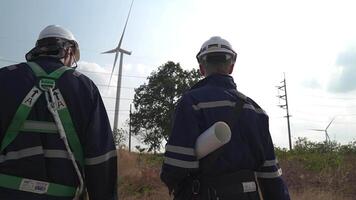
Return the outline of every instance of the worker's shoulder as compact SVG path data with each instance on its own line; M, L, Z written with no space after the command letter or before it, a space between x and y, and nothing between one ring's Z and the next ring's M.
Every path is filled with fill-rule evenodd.
M79 88L85 88L85 90L88 90L96 92L98 89L93 80L84 74L79 71L75 69L68 72L62 81L63 82L65 82L65 84L74 85L72 84L79 86Z
M261 108L253 99L247 96L241 92L236 90L237 97L242 100L246 103L251 105L257 108Z
M237 90L237 95L244 103L243 107L245 110L249 110L258 115L262 115L263 116L268 117L267 113L263 110L259 104L258 104L251 98L238 91Z
M23 66L26 64L24 63L17 63L19 64L15 64L6 66L0 68L0 73L3 73L1 74L14 71L19 69L23 69Z
M20 79L22 78L20 77L26 76L26 75L30 70L24 66L27 64L23 63L19 63L17 64L11 65L0 68L0 80L8 82L9 80L13 80L16 81Z

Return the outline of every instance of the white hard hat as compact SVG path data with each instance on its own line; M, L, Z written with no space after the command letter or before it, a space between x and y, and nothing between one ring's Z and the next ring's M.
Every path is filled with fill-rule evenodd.
M79 46L77 41L72 33L67 29L58 25L50 25L46 27L40 32L40 33L38 37L38 41L47 38L59 38L67 40L73 42L76 48L75 56L77 61L80 59L80 55Z
M62 38L64 39L76 41L73 34L68 30L58 25L49 25L40 32L38 39L39 40L46 38L54 37L57 38Z
M236 53L232 48L231 44L226 40L218 36L214 36L210 38L210 39L203 43L202 47L201 48L196 57L199 63L203 57L208 54L213 53L225 53L231 55L233 63L235 63L237 54Z

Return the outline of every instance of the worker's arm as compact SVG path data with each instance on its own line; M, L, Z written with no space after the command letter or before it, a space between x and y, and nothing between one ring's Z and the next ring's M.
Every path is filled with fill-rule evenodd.
M197 115L196 111L193 110L192 103L189 97L183 96L179 102L176 109L174 118L173 127L172 131L166 146L166 150L164 156L164 162L162 167L161 176L161 180L166 184L170 191L175 190L174 193L176 194L181 192L176 189L181 189L184 184L188 181L190 172L196 171L199 167L199 162L196 157L195 152L195 142L200 133L198 126Z
M263 165L258 169L256 173L261 191L263 196L264 200L288 200L290 199L287 186L286 185L282 178L282 170L279 165L277 159L275 155L273 143L270 134L269 130L268 117L267 115L261 115L260 118L260 124L259 124L262 135L261 136L263 141L262 142L264 150L264 155L265 159Z
M89 194L90 200L117 200L117 152L114 143L111 129L105 108L96 86L94 89L94 105L90 116L90 120L84 134L85 142L84 148L85 162L85 183Z

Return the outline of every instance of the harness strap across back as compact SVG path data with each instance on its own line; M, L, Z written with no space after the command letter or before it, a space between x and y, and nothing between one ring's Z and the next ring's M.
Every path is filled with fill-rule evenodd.
M84 164L83 151L71 117L69 111L59 90L59 89L54 90L55 86L56 80L60 78L64 72L74 69L62 65L62 67L49 74L48 74L37 64L33 62L28 62L27 64L32 70L38 79L38 87L35 85L27 94L18 108L9 126L1 143L0 153L2 153L16 138L20 131L28 131L40 133L58 133L54 123L49 122L33 121L27 120L33 106L44 91L52 90L55 97L58 102L57 111L64 128L70 147L72 150L75 158L80 164L82 168ZM30 179L8 175L0 174L0 187L3 187L12 189L57 196L74 196L76 190L74 187ZM31 189L31 186L36 187Z

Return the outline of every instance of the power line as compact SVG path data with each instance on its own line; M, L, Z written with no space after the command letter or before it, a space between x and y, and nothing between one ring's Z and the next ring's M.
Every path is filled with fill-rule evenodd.
M117 85L113 85L99 84L94 84L100 87L115 87L116 89ZM125 87L121 86L121 88L126 89L135 89L135 87Z
M93 73L107 75L111 75L111 73L109 72L103 72L91 71L87 70L77 69L78 71L83 72ZM135 78L140 78L145 79L148 78L143 76L129 75L124 75L124 74L121 76Z
M299 105L310 106L315 106L324 107L328 107L343 108L352 108L356 107L356 105L335 105L319 104L301 104Z
M20 62L8 59L0 58L0 61L2 61L15 64L16 63L22 63Z
M109 72L100 72L87 70L77 69L80 72L94 73L99 74L108 75L112 74ZM22 63L19 61L17 61L9 59L0 58L0 61L2 61L15 64L18 63ZM146 79L148 77L142 76L130 75L126 75L122 74L123 77L138 78L142 79Z
M356 97L335 97L325 96L313 95L305 94L303 95L302 93L302 96L306 96L318 98L330 99L343 100L355 100L356 98ZM299 93L298 95L300 95Z
M110 97L106 96L108 97L103 96L102 98L111 99L116 99L116 97ZM120 98L120 100L134 100L131 98Z

